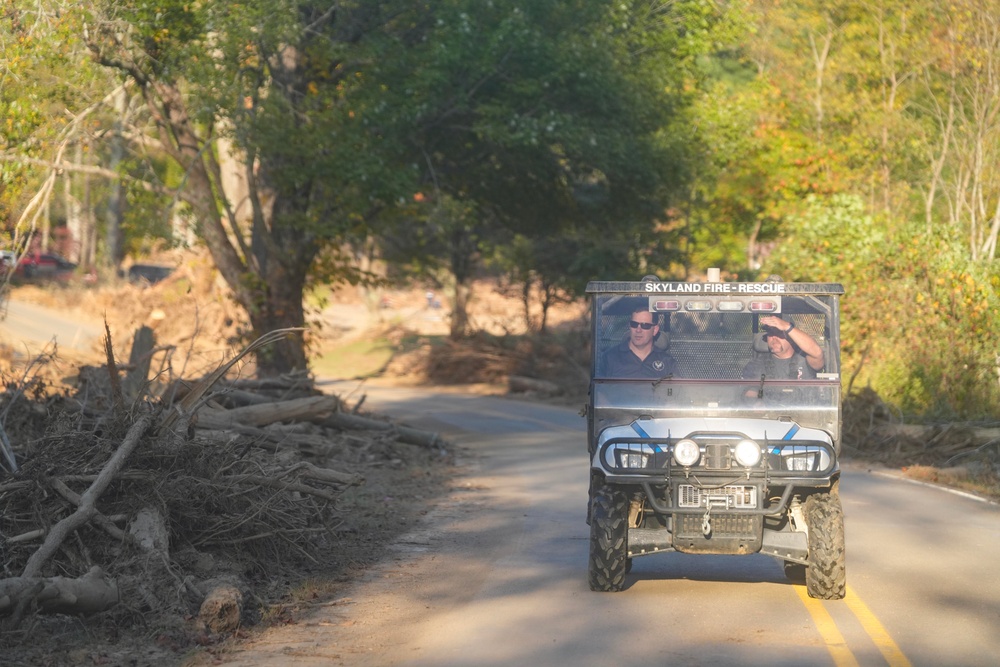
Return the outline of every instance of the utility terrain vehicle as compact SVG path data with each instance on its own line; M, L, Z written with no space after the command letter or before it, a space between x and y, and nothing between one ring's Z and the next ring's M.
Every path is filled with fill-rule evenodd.
M590 526L589 585L594 591L621 591L634 557L672 550L692 554L766 554L783 561L788 578L805 582L809 596L824 599L842 599L846 588L844 522L838 493L841 428L841 393L839 347L839 284L786 283L776 276L760 283L670 282L651 276L635 282L590 282L586 288L592 299L593 352L589 402L586 410L591 471L588 519ZM628 356L630 342L644 333L654 338L652 354L641 364L636 356L630 369L646 375L627 374L619 361ZM790 342L797 355L790 361L775 360L767 341L776 336ZM821 350L820 369L810 367L819 356L812 342ZM799 349L809 347L814 354L808 359Z

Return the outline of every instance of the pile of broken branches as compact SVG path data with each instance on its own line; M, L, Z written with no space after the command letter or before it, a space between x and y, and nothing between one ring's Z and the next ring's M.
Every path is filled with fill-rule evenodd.
M848 396L844 403L843 418L843 442L848 453L872 461L877 461L892 466L909 466L920 465L946 467L962 465L986 472L995 477L1000 473L1000 427L996 424L977 424L948 422L937 424L919 424L905 423L901 415L896 413L869 387Z
M235 630L245 612L243 601L257 582L273 579L297 563L317 563L338 544L338 500L347 488L365 483L361 465L375 440L386 439L429 448L443 447L436 435L356 414L337 397L317 392L309 376L299 375L264 381L232 379L229 375L237 361L287 331L267 335L209 375L195 382L174 381L154 392L148 377L156 348L149 330L137 333L128 365L116 362L107 333L107 366L83 368L74 391L48 397L32 383L8 381L0 399L0 440L4 444L0 467L0 614L5 643L26 636L25 621L39 614L117 613L126 618L168 614L199 618L208 632Z

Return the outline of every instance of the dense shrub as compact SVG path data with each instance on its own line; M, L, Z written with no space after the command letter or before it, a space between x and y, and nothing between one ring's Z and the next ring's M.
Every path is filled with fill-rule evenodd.
M842 322L845 386L853 391L867 385L910 418L974 420L997 417L1000 404L1000 272L995 264L972 263L949 235L904 225L893 227L866 214L862 201L855 197L842 195L811 199L805 213L788 227L794 231L775 254L771 270L790 280L833 281L844 284L847 293L842 303Z

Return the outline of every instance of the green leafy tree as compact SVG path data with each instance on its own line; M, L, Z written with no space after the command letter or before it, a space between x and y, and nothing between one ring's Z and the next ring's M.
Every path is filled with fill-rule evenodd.
M276 329L304 329L303 295L311 271L324 247L342 242L391 201L408 175L394 158L394 142L388 141L368 90L370 65L381 56L375 35L386 29L392 3L316 3L279 0L232 5L227 3L137 2L96 3L90 35L95 60L125 76L144 99L161 151L177 164L183 175L177 192L238 304L247 310L254 337ZM265 376L308 367L304 335L291 336L258 355L258 372ZM226 165L242 165L246 191L238 202L223 186ZM218 142L229 139L237 155L225 155ZM236 212L245 203L249 216Z
M0 38L4 46L0 64L0 108L8 122L0 131L0 213L7 222L9 242L20 249L30 245L63 253L88 270L102 264L113 271L126 248L135 247L141 235L170 240L169 216L162 213L171 200L162 182L167 170L146 151L132 151L120 132L141 112L113 72L92 63L84 38L89 29L83 5L56 0L29 3L15 0L6 3L0 25ZM127 199L120 196L123 190L129 190Z
M125 74L144 97L164 149L185 174L180 196L189 208L219 270L249 314L255 332L305 324L300 299L312 266L324 247L378 226L387 212L418 190L425 192L440 217L456 203L479 219L450 215L450 265L457 273L453 335L462 334L466 321L462 288L482 236L471 228L558 231L588 217L613 216L624 227L646 223L662 209L658 195L666 171L661 144L651 139L670 109L662 92L670 66L650 62L671 48L686 55L699 28L684 23L702 3L626 3L612 7L582 0L553 3L475 2L468 0L422 3L396 1L320 3L275 0L244 5L130 2L98 4L90 37L98 61ZM253 213L248 221L239 220L225 195L214 139L228 136L241 151ZM260 366L266 373L306 366L301 339L292 339L276 347ZM581 190L595 194L582 206Z
M770 269L781 273L785 279L844 283L847 294L842 303L844 368L849 371L848 389L858 385L868 386L908 415L948 419L978 419L991 415L1000 397L995 340L1000 340L1000 321L994 316L1000 307L1000 272L970 262L959 241L946 236L926 236L918 219L906 229L890 233L868 215L864 201L857 196L840 195L832 197L813 197L777 251Z
M617 254L608 236L579 229L572 232L549 237L532 237L517 235L495 253L491 263L501 270L506 291L515 292L521 300L526 330L546 334L548 330L548 319L551 308L557 305L570 303L584 296L584 289L589 280L626 278L624 269L632 263L623 245L619 245Z
M995 269L977 265L991 249L995 202L991 115L998 97L988 91L994 42L989 39L991 18L980 3L865 3L754 0L745 4L748 28L709 61L698 101L679 124L690 128L688 194L674 206L690 262L695 266L738 266L744 278L779 273L790 279L844 281L850 295L844 301L845 359L858 373L847 380L868 383L905 410L914 414L977 415L995 398L995 328L980 316L992 301L976 285L993 286ZM955 328L957 343L939 335L942 321ZM962 254L962 238L971 252ZM968 308L950 308L959 301Z
M430 197L475 202L479 226L493 229L489 237L515 236L532 248L585 248L592 262L576 261L581 272L559 275L564 266L545 253L528 253L533 263L520 269L521 278L552 286L543 292L551 297L571 280L578 294L589 276L632 276L658 266L669 266L676 256L667 245L668 228L656 224L681 181L684 153L664 128L691 100L688 88L720 16L713 4L697 2L543 3L451 1L416 7L398 20L416 27L434 25L433 39L413 39L404 58L384 60L379 73L389 93L397 95L390 108L415 111L416 130L407 144L424 177L424 191ZM482 252L474 244L467 246L470 252Z
M9 244L23 250L33 236L44 249L51 242L49 207L60 173L71 161L71 148L86 140L93 129L86 116L67 119L67 111L88 106L107 82L93 67L76 67L81 53L78 17L57 2L20 3L11 1L5 4L0 20L0 97L0 210ZM59 49L48 48L54 42L61 44Z

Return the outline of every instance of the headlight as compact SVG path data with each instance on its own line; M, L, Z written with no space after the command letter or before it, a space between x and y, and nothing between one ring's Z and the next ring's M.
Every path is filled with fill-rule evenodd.
M813 453L799 454L784 457L785 465L787 470L804 472L813 471L817 469L816 465L818 457L818 453L812 452Z
M735 447L734 456L736 460L741 466L749 468L759 465L762 454L760 446L754 440L744 439L739 442Z
M701 454L699 445L691 439L682 439L675 444L673 451L673 457L677 464L684 467L690 467L696 464L699 460Z
M833 462L828 449L813 445L785 445L781 449L782 466L784 470L799 472L815 472L829 469Z
M616 450L616 454L619 468L628 468L635 469L647 467L649 456L642 453L631 452L624 450Z

